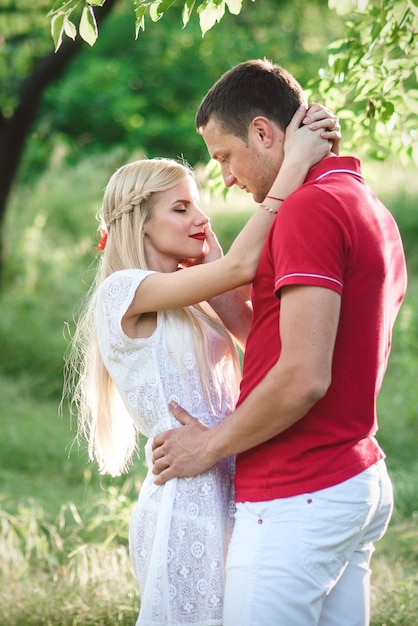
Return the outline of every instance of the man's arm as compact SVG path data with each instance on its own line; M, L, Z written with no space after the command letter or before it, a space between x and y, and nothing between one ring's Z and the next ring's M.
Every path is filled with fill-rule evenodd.
M192 476L207 470L221 459L244 451L262 443L282 432L301 419L316 402L324 396L331 382L332 359L340 311L340 295L329 289L312 286L290 286L282 289L280 321L280 332L282 351L278 361L239 407L214 428L210 429L181 409L174 409L173 413L185 426L158 435L153 442L154 458L154 473L158 475L155 482L159 485L176 476Z

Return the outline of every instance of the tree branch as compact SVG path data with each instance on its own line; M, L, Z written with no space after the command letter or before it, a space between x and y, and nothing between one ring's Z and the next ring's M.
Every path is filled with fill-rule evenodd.
M78 36L76 40L66 39L57 52L53 52L35 62L31 72L22 84L18 104L10 118L0 118L0 247L3 233L3 227L7 204L12 187L17 175L27 137L36 118L44 90L61 76L71 61L81 50L87 44ZM97 7L95 12L98 25L102 24L118 0L107 0L102 7ZM0 248L0 265L2 256Z

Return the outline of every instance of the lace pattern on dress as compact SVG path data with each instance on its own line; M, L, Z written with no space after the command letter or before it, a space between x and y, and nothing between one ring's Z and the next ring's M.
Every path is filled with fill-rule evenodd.
M173 479L162 487L155 486L151 470L151 441L157 432L180 426L168 409L168 402L173 399L209 426L213 426L233 410L238 392L238 383L225 341L211 327L207 327L211 378L208 382L212 405L211 410L207 405L189 327L173 312L158 313L156 330L149 338L131 339L123 333L121 321L141 281L152 272L142 270L125 270L111 275L101 286L98 301L98 339L104 361L136 426L149 440L145 448L148 471L132 514L129 535L130 554L140 589L141 607L136 626L219 626L222 622L222 603L226 549L233 526L234 502L233 484L234 460L226 459L204 474L188 479Z

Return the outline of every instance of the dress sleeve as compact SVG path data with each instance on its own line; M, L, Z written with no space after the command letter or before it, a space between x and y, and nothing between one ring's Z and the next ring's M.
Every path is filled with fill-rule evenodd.
M111 275L103 282L98 291L96 312L97 318L97 329L99 345L105 362L109 356L109 351L113 353L118 350L125 350L132 344L133 340L124 333L122 327L122 319L133 299L136 291L141 282L153 271L129 269L116 272Z

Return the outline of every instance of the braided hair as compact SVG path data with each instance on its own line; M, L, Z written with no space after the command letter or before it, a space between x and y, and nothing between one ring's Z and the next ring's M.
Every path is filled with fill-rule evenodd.
M136 160L119 168L110 179L105 190L102 207L99 213L100 227L107 235L106 247L100 258L95 280L89 292L76 328L66 369L64 395L69 395L78 412L78 438L87 439L90 459L98 463L100 473L108 473L115 476L127 470L137 447L137 434L133 421L129 415L104 365L97 341L96 324L96 312L97 294L100 284L112 273L126 269L148 269L145 258L143 228L160 193L167 190L183 181L186 176L194 177L193 170L186 164L170 159ZM207 386L210 379L206 355L208 349L203 324L209 324L226 339L236 372L239 377L239 364L236 351L229 334L221 323L208 315L197 304L171 313L181 317L190 326L206 397L210 404L210 395Z

